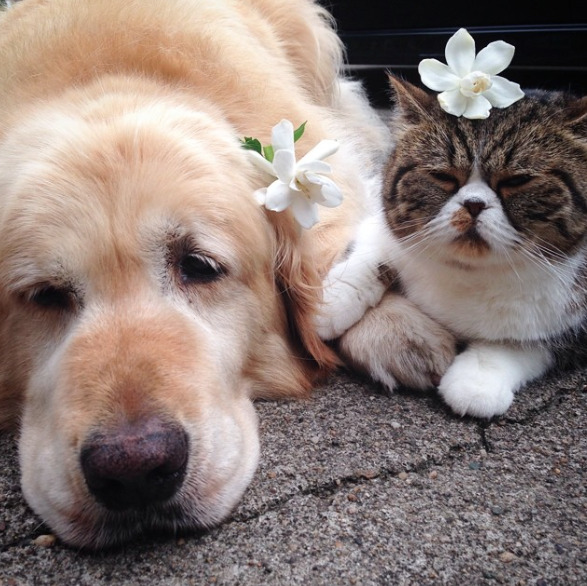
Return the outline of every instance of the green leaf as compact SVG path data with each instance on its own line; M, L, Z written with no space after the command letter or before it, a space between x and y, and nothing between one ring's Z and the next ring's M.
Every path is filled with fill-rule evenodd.
M306 121L300 125L295 131L294 129L294 142L296 142L301 138L304 133L306 124L307 124L307 121Z
M271 144L267 146L263 147L263 153L265 157L268 161L272 163L274 158L274 150Z
M248 150L252 150L256 152L261 155L263 155L263 149L261 144L259 140L252 137L246 137L241 140L241 146Z

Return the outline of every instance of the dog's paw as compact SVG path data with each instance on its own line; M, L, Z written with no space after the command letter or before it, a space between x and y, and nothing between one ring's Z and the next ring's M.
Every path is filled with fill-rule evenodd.
M384 285L378 280L377 275L369 275L354 272L350 263L342 262L333 267L324 281L322 302L314 321L319 336L324 340L331 340L339 337L362 318L367 309L377 304L384 292Z
M396 294L388 293L377 307L370 309L361 320L341 337L339 344L340 353L346 361L359 370L365 372L375 380L382 383L390 392L400 385L416 389L426 389L436 386L455 357L456 340L452 334L423 313L408 300Z
M502 364L492 356L486 356L480 349L476 348L464 352L457 357L442 379L439 386L439 392L443 399L454 412L462 416L467 415L482 418L489 418L505 413L513 401L515 386L507 364Z

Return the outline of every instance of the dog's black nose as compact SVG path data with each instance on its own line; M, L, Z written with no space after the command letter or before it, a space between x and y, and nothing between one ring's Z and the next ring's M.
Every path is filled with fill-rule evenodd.
M98 501L111 510L123 510L131 508L140 508L170 499L177 491L184 479L188 459L189 445L187 433L179 424L167 422L155 417L125 423L107 432L95 432L84 442L81 452L81 465L88 488Z

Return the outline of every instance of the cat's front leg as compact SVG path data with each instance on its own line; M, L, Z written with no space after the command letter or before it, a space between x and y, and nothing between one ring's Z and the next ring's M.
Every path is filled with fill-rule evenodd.
M454 358L456 350L456 340L450 332L424 314L412 302L398 294L389 291L377 306L368 310L362 319L340 337L339 344L339 352L348 364L365 373L391 391L400 385L416 389L428 389L436 386Z
M331 340L337 338L360 320L368 309L377 305L384 294L390 282L381 276L382 267L387 259L391 258L389 250L390 240L382 214L368 217L360 224L349 255L343 260L333 266L323 282L323 297L321 306L315 318L315 326L320 337L324 340ZM384 269L384 273L390 269Z
M384 293L386 288L385 284L378 279L378 268L367 263L362 263L357 267L357 256L352 256L351 258L334 266L326 277L323 286L323 297L322 304L315 318L315 323L319 336L324 340L330 340L338 337L360 320L369 308L377 305Z
M526 348L504 345L484 343L473 343L464 352L457 356L440 382L439 393L454 412L460 415L470 415L482 418L490 418L504 413L512 403L515 392L526 383L544 374L553 363L553 357L550 351L540 347Z

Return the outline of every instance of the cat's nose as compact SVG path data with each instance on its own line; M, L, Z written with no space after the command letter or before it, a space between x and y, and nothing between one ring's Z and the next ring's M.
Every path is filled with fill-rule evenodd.
M468 211L472 218L477 218L480 214L486 207L485 203L481 200L477 198L469 198L464 201L463 205Z

